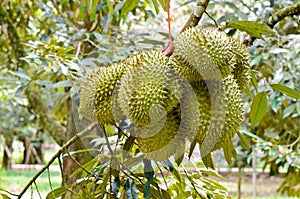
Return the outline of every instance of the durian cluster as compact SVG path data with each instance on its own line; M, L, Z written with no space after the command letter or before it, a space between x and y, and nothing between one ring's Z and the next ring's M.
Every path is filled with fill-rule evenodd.
M90 120L95 121L102 125L107 124L116 124L124 119L130 119L135 124L130 133L135 136L141 152L149 159L159 161L164 160L173 155L179 155L184 153L186 140L199 143L202 148L201 152L208 153L223 147L226 151L227 144L231 144L231 139L238 131L243 118L241 92L247 87L250 77L249 54L246 47L236 40L217 29L188 28L175 39L173 44L175 50L170 58L158 51L141 52L109 67L96 68L88 73L81 86L80 113Z

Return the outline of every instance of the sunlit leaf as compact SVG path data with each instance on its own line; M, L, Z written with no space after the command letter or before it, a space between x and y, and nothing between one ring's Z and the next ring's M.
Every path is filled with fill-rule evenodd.
M159 0L159 2L162 7L166 12L168 8L168 1L170 0Z
M268 25L251 21L232 21L227 24L227 27L238 29L238 30L246 32L250 35L254 37L262 39L262 35L265 34L265 35L270 34L274 34L274 32Z
M157 0L152 0L152 2L153 2L156 13L157 15L159 12L159 5Z
M60 197L65 194L66 190L66 188L64 187L60 187L58 188L53 190L47 194L46 199L54 199Z
M121 10L121 16L125 15L132 10L137 7L137 5L139 2L139 0L126 0L126 1L123 6Z
M241 143L242 146L248 151L250 151L250 144L247 139L242 133L238 132L238 135L240 139Z
M266 111L267 107L267 96L265 92L260 92L254 97L251 105L250 114L250 118L252 126L255 126L263 117Z
M275 90L276 90L288 96L293 98L300 99L300 92L286 86L279 84L271 84L270 86Z

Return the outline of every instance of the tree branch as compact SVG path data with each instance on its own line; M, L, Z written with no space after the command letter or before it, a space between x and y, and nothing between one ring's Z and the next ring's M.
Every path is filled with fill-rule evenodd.
M285 17L289 16L291 17L296 15L300 15L300 2L295 4L294 4L290 6L284 8L278 11L269 18L268 21L265 22L269 27L273 29L277 23L284 19ZM249 38L251 39L247 39L242 42L248 45L248 46L252 45L256 38L254 37Z
M285 18L285 17L290 16L300 15L300 2L298 3L297 3L282 9L278 11L273 15L270 17L267 23L267 24L270 28L274 28L274 27L277 23Z
M202 17L205 12L206 9L208 5L210 0L199 0L194 10L194 11L184 26L181 31L182 32L186 29L190 27L194 27L198 24Z
M27 97L29 101L29 108L39 117L40 121L44 128L44 129L48 131L50 135L51 135L58 145L62 146L64 142L65 129L54 117L51 110L43 100L38 89L34 88L34 86L32 85L28 85L30 86L26 89L25 94Z
M55 161L56 158L60 158L58 157L71 145L76 142L79 138L83 136L87 133L91 131L97 124L96 122L95 122L88 127L82 131L78 133L73 137L66 143L56 152L45 166L34 176L21 192L18 196L18 199L19 199L24 195L27 190L36 180L45 170L49 168L51 164Z

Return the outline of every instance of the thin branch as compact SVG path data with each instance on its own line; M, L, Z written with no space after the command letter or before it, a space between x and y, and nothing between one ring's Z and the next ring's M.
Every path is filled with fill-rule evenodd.
M181 31L182 32L186 29L190 27L194 27L198 24L202 17L205 12L206 9L208 5L210 0L199 0L194 10L194 11L184 26Z
M164 175L162 170L157 162L155 160L155 163L159 170L162 176L164 182L167 189L168 191L169 187L168 189L168 184L167 183Z
M76 160L70 153L68 149L66 149L66 151L68 155L72 160L73 161L83 170L88 174L91 175L91 172L90 172ZM94 177L96 177L95 174Z
M91 131L97 124L96 122L95 122L88 127L82 131L78 133L74 136L67 142L57 151L43 168L34 176L20 193L18 196L18 198L20 198L24 195L27 190L36 180L46 169L50 167L50 165L54 162L57 157L58 159L60 155L71 145L76 142L79 138L83 136L87 133Z

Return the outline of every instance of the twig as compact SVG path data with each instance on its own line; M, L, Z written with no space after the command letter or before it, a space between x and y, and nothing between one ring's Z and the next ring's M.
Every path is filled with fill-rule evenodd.
M208 5L210 0L199 0L196 7L195 8L194 12L192 14L184 26L181 31L182 32L186 29L190 27L193 27L197 25L201 19Z
M92 130L97 124L96 122L95 122L88 127L82 131L78 133L74 136L66 143L57 151L43 168L34 176L20 193L18 196L18 198L21 198L25 193L30 186L34 183L35 183L35 180L54 162L56 158L60 158L59 157L68 147L74 143L81 137Z
M70 153L68 149L66 149L66 151L69 157L82 169L88 174L90 175L92 173L90 172L77 161ZM96 177L95 174L94 177Z
M278 11L269 18L268 21L265 22L269 27L273 29L278 22L282 20L286 17L289 16L291 17L296 15L300 15L300 2L295 4L294 4L290 6L284 8ZM246 44L250 47L257 38L253 37L249 38L251 39L247 39L242 42Z
M203 197L198 191L194 184L195 184L192 180L188 174L187 170L183 167L184 172L186 175L188 179L193 187L197 194L198 195L199 195L201 199Z
M168 184L167 183L164 175L162 170L156 161L155 162L155 163L157 166L162 176L164 182L167 189L168 191L169 187L168 189Z
M37 185L35 181L34 180L34 184L35 186L40 199L42 199L40 192Z

